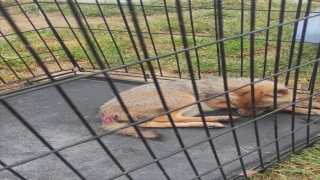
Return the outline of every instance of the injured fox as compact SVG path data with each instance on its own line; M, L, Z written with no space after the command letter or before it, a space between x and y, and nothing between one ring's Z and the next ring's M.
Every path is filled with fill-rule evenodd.
M159 116L149 121L140 124L139 127L162 128L168 128L172 126L167 115L160 115L159 114L166 112L165 111L154 84L150 83L145 85L139 86L120 93L122 99L134 121L139 121L154 116ZM292 111L292 106L285 107L292 103L293 91L282 84L278 84L276 94L274 94L274 82L266 80L254 84L255 106L254 112L257 115L266 110L273 110L274 96L277 96L277 108L283 111ZM196 80L196 84L200 100L207 99L200 103L204 112L227 108L227 103L224 94L217 97L213 97L225 92L223 79L219 77L211 77L213 78ZM196 101L194 94L192 85L190 80L179 80L160 83L160 87L169 110L173 110L192 103ZM250 78L228 78L228 91L243 86L242 88L229 92L230 104L232 108L238 109L238 113L242 116L252 116L253 112L252 104L251 85L245 86L250 82ZM101 106L99 111L99 115L102 121L102 128L108 130L114 130L128 124L129 120L126 114L121 107L117 99L113 98ZM200 114L197 105L192 105L170 113L176 127L203 127L202 117L194 117ZM229 116L204 116L205 120L208 127L225 127L219 122L229 121ZM295 113L300 114L308 114L309 101L302 101L296 104ZM133 127L129 127L118 131L117 133L138 137L137 133ZM312 102L311 115L320 115L320 103ZM141 130L142 135L146 138L159 138L156 133L149 131ZM233 116L234 121L239 116Z

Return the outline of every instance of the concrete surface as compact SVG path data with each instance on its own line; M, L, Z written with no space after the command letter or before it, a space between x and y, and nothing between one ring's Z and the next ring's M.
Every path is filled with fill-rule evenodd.
M9 98L8 102L46 139L55 149L92 137L88 131L59 94L55 88L51 87ZM49 152L49 150L0 103L0 125L0 160L9 165ZM107 179L121 172L115 164L97 142L93 140L61 151L61 155L66 159L87 179L94 180ZM103 80L83 79L61 85L84 116L88 116L87 120L95 131L99 134L106 132L100 128L100 120L96 116L97 108L113 96L108 84ZM112 153L126 170L136 167L153 160L141 140L133 137L116 134L112 134L101 138ZM57 180L66 179L71 180L80 179L54 155L49 155L12 168L29 180L36 179ZM160 161L171 179L179 180L192 179L195 175L188 162L184 153L181 152ZM199 173L203 173L218 166L208 142L187 149ZM181 149L176 137L171 129L152 129L164 136L162 141L147 141L157 157L161 157ZM217 150L221 163L223 164L238 158L233 134L229 132L214 139L213 142ZM245 154L257 148L253 122L236 130L241 148L241 153ZM258 121L261 146L274 141L274 131L273 114ZM155 163L130 173L133 178L139 180L161 180L165 178ZM200 128L178 129L187 147L206 138L204 130ZM278 119L279 137L288 134L291 129L291 113L278 113ZM241 172L240 162L237 160L222 168L229 178ZM275 142L261 149L264 161L276 157ZM242 158L247 168L259 164L258 152L256 151ZM281 152L291 149L291 135L279 141ZM6 170L2 170L0 174L0 180L12 180L19 179ZM216 170L204 176L203 180L221 179L220 171ZM305 141L306 129L303 129L294 134L296 143ZM225 122L228 128L210 129L211 135L218 135L230 129L230 124ZM136 85L128 83L118 82L117 87L121 92ZM296 116L296 129L306 124L303 119L307 116ZM319 132L319 124L312 124L311 129L311 136ZM248 117L240 119L234 124L239 125L248 121L252 118ZM223 110L208 114L227 114ZM127 179L124 175L116 179ZM234 115L238 114L234 110Z

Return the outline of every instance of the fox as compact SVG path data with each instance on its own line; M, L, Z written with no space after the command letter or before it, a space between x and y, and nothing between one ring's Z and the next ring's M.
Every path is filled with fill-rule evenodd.
M292 105L293 93L292 89L287 88L284 84L278 83L276 93L274 91L274 82L269 80L263 80L254 84L254 91L255 109L253 109L250 78L239 78L227 77L230 107L238 110L239 116L231 116L232 120L236 120L241 116L252 116L254 112L257 116L267 110L274 110L274 98L276 95L277 101L277 109L281 109L281 111L292 111ZM147 128L170 128L172 125L162 103L158 94L156 87L153 83L147 84L135 87L120 93L120 95L133 121L141 121L148 118L156 117L152 119L139 124L140 127ZM199 127L204 127L202 117L197 117L200 113L197 104L186 106L195 102L196 100L191 80L184 79L176 80L158 83L169 111L175 126L178 128ZM223 78L219 77L211 77L211 78L195 80L196 85L200 102L203 112L214 111L220 109L227 109L228 107L226 98ZM100 106L98 114L102 123L102 128L109 131L118 129L130 123L128 116L122 108L117 98L115 97ZM226 127L222 122L227 122L231 120L229 116L204 116L205 120L208 127L213 128ZM309 101L305 100L295 104L295 114L308 114ZM134 128L132 126L116 131L116 133L131 136L140 137ZM151 131L145 130L141 130L141 134L146 138L151 139L161 139L160 135ZM312 102L311 115L320 115L320 103ZM256 82L261 79L255 79Z

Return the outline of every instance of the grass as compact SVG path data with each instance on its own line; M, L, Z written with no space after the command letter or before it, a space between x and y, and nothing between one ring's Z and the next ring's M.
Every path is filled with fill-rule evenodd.
M312 147L304 149L289 158L283 160L279 163L275 164L270 167L263 173L257 174L252 178L250 180L292 180L320 180L320 143L317 143Z
M81 4L79 7L86 18L92 29L91 39L101 58L106 60L110 68L134 62L144 57L134 32L133 39L130 38L119 9L116 5L101 5L101 10L112 33L112 37L107 30L98 7L94 5ZM201 1L192 1L192 9L193 25L191 25L190 13L187 1L182 1L186 30L189 36L187 37L189 48L198 45L210 44L189 52L191 57L195 75L200 73L203 77L217 75L219 62L216 42L213 5L211 0L203 0ZM178 20L175 11L174 4L170 1L167 6L169 21L166 16L163 1L152 1L145 2L145 13L152 36L154 47L148 33L144 34L144 39L148 49L149 56L163 55L183 49ZM277 53L277 41L266 41L267 30L255 33L255 38L260 39L254 42L254 69L256 77L273 75L275 70L275 59L279 54L279 71L285 71L288 67L289 56L291 49L291 43L293 24L283 25L281 49ZM40 5L49 18L59 17L52 21L59 36L79 64L86 69L94 69L98 67L94 60L93 56L90 52L80 31L76 28L77 24L73 20L71 12L67 5L62 3L58 4L63 14L67 16L73 29L67 28L65 24L58 23L64 21L60 14L57 4L40 2ZM297 155L278 164L272 166L263 174L256 175L253 179L319 179L319 154L320 144L304 150ZM16 80L16 77L7 66L8 63L21 79L31 77L27 70L26 65L32 70L36 68L37 64L19 38L10 32L6 32L6 36L14 49L4 39L0 39L0 53L2 58L0 62L1 78L7 82ZM249 40L250 36L246 35L242 38L234 38L224 41L224 47L228 76L250 76L250 48L253 44ZM40 36L33 31L23 33L28 40L30 44L45 62L52 63L52 58L48 52L48 47L61 63L70 63L68 57L64 52L58 40L50 29L42 29L38 31ZM242 5L236 0L223 1L223 33L226 38L236 36L250 31L250 11L244 11L243 22L243 29L241 29L241 18L239 9ZM159 63L163 71L171 75L175 75L179 72L185 74L189 73L184 52L159 59ZM255 26L256 30L265 28L268 24L267 11L261 11L269 8L267 2L258 2L257 6ZM303 64L315 59L317 48L306 43L301 54ZM311 75L314 64L303 66L300 70L299 86L306 86ZM277 2L273 2L270 18L270 26L279 24L279 9L281 5ZM31 17L39 16L37 7L27 1L21 1L23 10ZM287 3L284 22L295 20L295 12L288 12L296 10L296 4ZM147 26L140 6L135 6L141 29L147 33ZM11 6L7 8L13 17L22 18L20 9L15 6ZM268 31L269 40L278 40L278 28L273 28ZM134 31L128 8L123 6L124 13L130 29ZM296 67L298 50L301 45L297 42L293 50L294 54L292 67ZM130 72L140 71L140 66L132 66L128 68ZM10 1L1 1L5 5L15 5ZM132 40L136 42L137 52L132 44ZM155 68L160 68L157 62L153 61ZM171 37L169 33L170 29L174 35ZM245 8L250 8L249 4L245 4ZM191 36L194 30L195 36ZM266 64L265 73L263 70ZM283 81L284 76L280 76ZM169 28L168 21L171 23ZM305 3L302 8L305 8Z
M98 43L101 48L96 47L102 57L106 57L111 68L122 64L122 56L126 64L137 60L137 54L133 47L128 34L124 32L115 32L119 30L126 31L126 27L121 17L119 8L114 5L101 5L101 9L109 26L113 31L112 35L117 45L116 47L110 35L105 29L99 8L95 5L80 4L79 7L89 23L91 28L99 29L92 32L96 38ZM179 34L179 23L176 16L173 2L167 4L170 27L169 27L167 18L164 12L163 2L159 1L146 2L145 12L149 27L151 32L164 33L160 34L152 35L156 49L153 49L151 39L147 33L145 35L145 41L150 50L148 55L153 56L166 54L174 51L183 49L182 40ZM196 39L189 35L188 39L189 47L196 45L207 44L215 41L214 14L211 1L203 1L192 4L193 8L192 12L193 22L191 26L190 15L186 1L181 1L184 7L185 26L188 34L192 36L192 31L195 31ZM241 65L240 60L242 55L243 66L244 70L249 68L250 53L250 45L249 36L244 36L242 52L240 46L241 42L239 38L228 40L224 42L228 68L231 76L239 76L239 72ZM260 72L265 62L267 62L266 75L272 75L274 71L274 64L277 45L275 41L268 41L267 56L265 56L266 44L265 40L266 35L266 31L261 32L256 33L255 37L262 39L255 42L255 51L256 77L262 77ZM198 59L195 50L190 51L196 73L200 72L204 77L209 73L218 71L217 46L214 44L197 49ZM84 42L84 38L79 31L75 30L75 34L69 29L57 29L57 31L76 59L83 61L87 61L94 58L91 56L87 56L79 44ZM225 37L231 37L240 34L241 21L239 15L239 10L226 10L223 12L224 22L224 33ZM188 69L185 61L180 60L185 58L184 54L178 54L179 60L179 71L176 56L168 56L160 60L161 67L170 73L175 72L187 73ZM47 51L47 49L41 41L39 36L33 32L24 34L30 41L31 45L39 52ZM280 52L280 71L287 69L288 55L290 51L289 43L284 42ZM44 36L45 42L49 44L50 49L57 49L61 48L58 43L51 30L43 30L39 33ZM256 16L256 29L261 29L266 27L266 17L267 13L264 11L257 11ZM304 63L316 58L311 52L316 50L315 46L305 45L302 57ZM57 4L51 3L40 3L43 10L49 15L55 15L59 11ZM137 15L141 24L140 25L144 32L148 31L142 11L141 6L136 6ZM3 53L6 60L16 55L6 42L1 41L0 46L7 50ZM283 26L282 40L290 40L292 31L293 24ZM242 32L249 32L250 16L250 11L244 11L243 21L244 21ZM28 53L26 48L19 42L18 38L14 36L12 42L19 52L23 55ZM38 14L38 9L32 4L23 4L22 7L28 15ZM275 7L271 17L270 25L278 25L279 13ZM61 3L59 5L64 15L71 16L71 12L67 4ZM222 5L227 9L240 8L240 4L235 2L229 2ZM130 29L134 30L129 14L128 8L123 6L124 13L129 24ZM270 39L277 40L277 28L269 30ZM287 12L285 21L290 21L295 19L295 13ZM295 4L288 4L286 10L295 10ZM266 9L267 4L259 3L257 9ZM175 34L172 41L168 33L169 29ZM13 14L21 12L18 8L11 8ZM242 71L243 76L249 76L249 71ZM311 73L310 68L306 67L304 71ZM61 55L60 60L67 58L66 55ZM200 65L201 69L196 69L200 58ZM99 23L90 24L90 21L99 21ZM78 43L75 39L75 35L81 40ZM143 55L139 49L139 56L143 59ZM299 43L295 48L295 53L298 48ZM136 37L134 37L136 44L138 44ZM84 47L87 52L89 47ZM120 56L117 50L119 47ZM175 46L171 46L174 42ZM86 68L94 68L89 66Z

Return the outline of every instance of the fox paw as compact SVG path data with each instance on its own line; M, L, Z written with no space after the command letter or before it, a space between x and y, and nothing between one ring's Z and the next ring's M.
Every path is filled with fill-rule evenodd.
M149 131L141 131L141 135L142 134L144 138L149 139L158 140L156 141L161 141L161 136L153 132ZM137 133L135 136L135 137L139 137Z
M144 138L149 139L159 139L160 137L159 135L153 132L149 131L145 131L140 129L140 131ZM123 130L117 131L117 133L119 133L133 136L137 138L140 138L139 134L131 127ZM129 128L130 130L130 131L128 130Z
M221 122L228 122L232 120L228 117L230 116L221 116L221 119L218 120ZM232 119L235 120L241 117L237 116L232 116Z
M311 115L320 115L320 110L312 109L311 111Z
M216 128L214 127L218 128L222 127L226 127L226 126L220 123L210 122L208 122L206 123L209 128Z
M239 118L241 117L239 116L232 116L233 121L234 120L238 119ZM232 120L229 118L228 117L228 121Z

